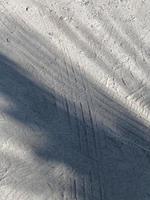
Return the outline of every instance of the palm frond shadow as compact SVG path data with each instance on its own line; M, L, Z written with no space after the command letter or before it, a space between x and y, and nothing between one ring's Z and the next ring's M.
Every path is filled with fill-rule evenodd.
M35 136L37 130L41 132L41 137L46 137L46 142L43 144L30 144L34 155L40 160L44 160L44 162L55 162L64 163L74 171L81 177L89 176L90 172L92 175L93 183L92 181L93 192L90 193L88 198L92 199L94 194L94 199L99 199L100 191L99 179L103 178L103 182L106 196L113 193L113 198L119 199L121 195L127 193L126 195L132 195L134 190L137 191L137 187L133 187L133 182L135 185L137 180L134 175L139 179L139 175L142 182L149 177L144 177L143 168L146 174L149 166L149 153L135 145L131 143L126 144L126 142L115 137L115 133L111 133L111 129L109 127L99 126L93 130L93 128L89 122L82 119L78 119L73 116L69 115L69 120L75 123L69 124L67 112L56 106L55 99L56 97L62 101L58 95L53 92L51 93L32 81L18 71L19 66L15 63L4 56L1 55L0 62L0 69L1 73L0 78L0 87L1 93L9 98L15 104L15 109L4 111L10 116L26 126L28 126L35 131ZM80 137L91 137L85 134L85 130L92 135L94 130L97 134L97 144L96 149L98 153L97 157L92 157L84 152L79 151L78 127L80 127ZM115 187L120 186L121 179L125 180L120 189L120 194L116 191ZM80 194L80 199L84 194L84 188L79 188L78 195ZM112 182L114 187L107 187L107 181ZM99 91L103 97L107 98L107 95L103 91L99 90ZM126 125L129 134L132 130L132 127ZM124 126L125 121L121 122L119 118L119 124ZM49 180L49 181L53 188L55 184ZM91 142L88 147L92 147L93 143ZM27 183L27 188L21 188L24 190L29 189ZM102 174L100 170L104 173L102 177L98 177ZM28 135L26 140L29 140L30 135ZM91 188L90 178L88 183ZM117 179L111 179L114 175ZM121 165L124 165L123 172ZM32 178L37 180L37 176ZM16 161L17 163L21 163L21 161ZM110 96L106 101L110 100ZM143 160L142 165L141 164L141 159ZM128 117L131 117L128 112ZM95 190L97 193L93 194ZM121 170L118 174L119 169ZM21 185L17 186L21 187ZM63 190L63 186L61 190Z
M30 141L31 136L29 132L23 137L25 141L19 140L23 143L29 142L28 145L32 152L33 156L40 166L38 170L33 174L31 182L24 184L16 184L20 190L30 190L30 186L39 180L39 174L42 170L41 165L45 167L51 163L62 163L71 168L73 173L77 174L80 180L75 180L74 175L71 181L73 189L69 188L65 191L67 186L65 178L62 178L62 184L58 184L57 176L52 179L53 169L48 176L49 167L46 168L47 172L44 176L46 183L50 185L52 191L56 189L56 193L60 193L62 200L65 192L71 193L70 199L80 198L92 200L93 199L99 199L103 196L107 199L111 198L117 200L123 199L144 200L145 196L149 189L149 182L150 178L149 173L149 128L136 118L135 115L114 99L105 91L100 86L96 86L86 75L75 66L70 66L68 62L63 62L63 53L50 43L47 45L45 40L37 33L32 30L32 33L25 30L19 25L20 31L20 37L15 41L18 46L25 50L24 58L27 59L39 69L41 66L46 65L45 69L47 70L48 77L53 76L53 82L50 84L56 84L57 78L60 86L64 83L64 96L59 94L54 85L50 85L47 88L33 79L27 71L23 70L23 67L4 55L0 54L0 93L8 98L13 104L12 108L6 109L3 112L11 118L32 130L33 136L39 140ZM83 92L86 94L83 99L79 97L79 102L69 99L67 95L74 88L75 93L79 95ZM10 182L11 187L15 187L15 182L17 178L19 183L21 178L16 171ZM15 158L10 158L16 160L19 165L24 165L33 172L32 167L27 163ZM66 74L67 72L66 66L75 71L69 72L69 80ZM74 80L74 74L82 76L82 79ZM75 188L78 181L83 184L81 188ZM93 103L88 96L89 90L93 96ZM59 70L61 70L61 76L67 77L63 79L59 79ZM88 84L88 91L84 91L84 84ZM36 46L41 46L42 50L36 51ZM43 55L45 61L38 62ZM38 188L31 189L36 193ZM71 37L74 35L67 29ZM23 134L21 130L16 135ZM17 42L22 39L21 45ZM85 50L86 46L81 47ZM80 49L82 44L79 44ZM23 46L24 42L27 45Z

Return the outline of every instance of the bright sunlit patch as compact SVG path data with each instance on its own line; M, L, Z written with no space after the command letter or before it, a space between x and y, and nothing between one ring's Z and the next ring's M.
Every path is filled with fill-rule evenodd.
M8 99L10 98L8 98L1 93L0 94L0 109L3 110L9 107L10 107L11 103L12 104L10 100Z
M0 121L2 121L6 119L7 117L6 112L4 112L8 109L11 109L14 105L13 104L10 100L10 99L5 96L4 95L0 93Z

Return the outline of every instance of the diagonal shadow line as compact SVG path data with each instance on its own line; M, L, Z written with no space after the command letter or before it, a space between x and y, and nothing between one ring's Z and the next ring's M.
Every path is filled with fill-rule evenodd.
M148 30L146 34L142 37L140 37L134 27L129 24L126 22L122 23L118 18L115 18L115 20L120 26L129 39L133 42L137 49L142 51L142 49L146 49L145 50L147 49L147 47L143 41L143 38L148 34L150 30ZM144 58L144 55L147 59L148 61L149 57L146 52L147 51L145 51L143 55ZM123 17L121 13L120 13L119 12L119 17L120 15L122 19Z
M29 38L26 38L24 34L21 34L22 41L26 40L26 43L29 44L31 43L34 47L35 46L34 44L36 40L34 40L34 42L27 39ZM115 75L114 77L113 75L113 79L117 80L115 79L119 80L119 84L120 82L122 86L126 89L127 89L127 88L124 84L124 81L122 79L124 78L120 79ZM113 61L117 61L118 60L109 53L110 54L106 56L110 57ZM30 50L29 46L25 47L29 49L27 50L31 52L29 53L32 53L32 47ZM109 75L110 73L112 77L112 71L113 70L109 69ZM85 36L87 34L89 35L90 34L90 38L92 38L92 35L89 33L86 32ZM110 67L107 66L107 67L104 65L105 66L104 69L105 70ZM42 54L39 54L35 57L40 57L41 55ZM35 61L35 60L37 59L34 59L34 62L36 62L37 65L40 64ZM59 50L59 52L61 55L62 56L63 56L61 52ZM133 93L131 91L130 92L128 88L128 91L129 93ZM46 56L44 55L43 54L41 58L42 61L42 57ZM103 63L106 64L104 63L104 62L100 64L102 64L101 67L103 67ZM83 31L82 29L85 29L81 27L82 33ZM77 37L75 35L76 39L75 41L77 41ZM39 40L39 37L35 38L38 40ZM70 35L74 35L72 33L72 31ZM54 49L54 46L51 48ZM90 52L90 49L87 50ZM65 76L65 73L62 75ZM58 18L57 16L57 20L59 20ZM108 51L106 50L107 52L105 53L108 53ZM139 84L137 80L138 86ZM70 31L70 29L67 30ZM87 48L89 47L87 46L86 46ZM128 71L125 72L128 73ZM21 30L24 31L26 30ZM104 50L105 52L105 47ZM95 60L94 57L93 59ZM48 59L47 62L48 64ZM63 31L65 31L64 29ZM57 78L59 78L58 76ZM70 39L70 36L69 37ZM51 45L52 47L52 44ZM55 68L54 69L55 71Z
M30 37L33 38L35 38L35 42L36 40L39 41L40 41L40 36L39 34L37 38L36 35L37 35L36 33L32 31L34 34L34 35L30 33ZM133 126L133 118L131 121L130 118L127 117L125 118L129 125L130 126L134 127ZM117 112L115 105L112 109L109 105L109 109L113 112L114 117L118 111L119 112L118 110ZM99 92L95 93L97 94L94 93L95 96L97 97L98 101L100 101L101 98L102 100L101 103L105 105L106 103L103 103L104 101L101 97L99 100L99 94L98 96ZM54 52L56 53L51 53L55 56L53 57L58 57L57 54L57 52L59 56L60 54L61 55L60 53L62 52L58 51ZM138 126L138 122L136 122L135 125L136 128ZM108 112L108 109L104 108L106 109L102 109L104 110ZM141 135L139 131L137 131L139 136ZM139 125L138 129L141 130L142 130L142 127L141 129ZM64 76L65 76L65 72L61 75ZM43 42L39 42L42 44L43 47L45 45L41 43ZM110 102L108 103L107 104L108 107L109 103L112 101L108 101ZM64 60L60 58L60 56L59 57L59 59ZM44 56L46 57L47 56L48 58L48 55ZM95 88L94 86L92 89L92 91L94 87ZM99 89L95 90L96 91L99 91L97 90ZM68 63L65 64L68 65ZM67 85L64 86L67 87ZM73 88L75 86L74 84ZM99 105L100 103L98 102L98 103ZM124 118L125 117L121 118L124 119ZM133 129L136 130L136 129L137 128ZM70 84L69 82L68 84ZM28 42L29 44L29 41ZM81 74L81 71L80 72ZM112 103L111 104L112 106ZM134 134L135 136L135 133Z
M117 70L115 74L116 75L112 74L111 68L104 62L102 58L97 57L96 54L91 51L90 46L83 41L78 38L77 36L69 27L65 22L66 21L61 20L61 23L59 18L55 13L51 14L53 13L49 14L48 14L52 22L61 30L66 34L71 41L73 41L76 46L83 50L83 51L89 59L90 58L94 63L97 63L105 71L111 76L114 75L112 78L120 85L129 93L131 92L132 94L132 91L126 87L126 84L124 80L117 75ZM89 29L87 32L86 28L81 26L82 27L78 29L79 33L80 31L84 37L89 39L90 38L94 43L95 41L95 40L92 35L91 33L90 35ZM116 58L111 54L110 54L106 48L107 47L103 47L103 49L106 59L110 60L110 62L117 63L120 61ZM136 79L136 84L140 85L141 81L139 82L140 81ZM129 71L128 70L124 68L124 73L129 73ZM132 73L131 76L133 76Z
M131 96L129 95L133 96L134 99L138 98L139 94L139 92L141 89L149 91L149 88L139 79L135 77L129 69L128 70L124 68L123 70L120 65L120 69L112 69L112 76L116 82L118 78L120 81L125 82L123 88L126 88L127 84L125 81L126 78L125 78L122 76L121 75L120 79L118 75L114 75L113 77L113 74L118 74L117 70L118 72L120 70L124 71L121 73L126 74L127 79L128 78L130 77L130 80L132 77L132 83L133 81L134 89L132 85L128 84L128 89L127 87L128 92L127 97ZM103 43L98 43L96 39L91 32L91 31L82 25L79 30L84 35L86 39L91 41L95 46L99 45L100 47L102 44ZM105 53L103 53L107 60L109 60L113 62L114 66L118 64L117 63L121 62L116 58L103 46L102 51ZM144 99L143 101L145 102L141 103L142 106L145 107L149 105L149 100ZM146 97L146 94L145 95Z
M121 44L122 42L122 48L128 56L129 56L133 59L134 56L135 58L136 63L144 69L145 73L145 74L149 73L149 68L148 64L144 62L140 55L139 56L135 49L136 48L133 48L127 40L121 36L113 25L107 17L108 16L104 15L101 11L100 13L99 11L98 16L96 16L96 19L101 22L102 22L107 25L103 27L109 32L110 32L110 27L113 27L113 30L111 32L111 37L115 39L117 41L119 37L120 39Z
M75 124L70 130L70 126L68 122L68 116L66 112L60 108L56 108L55 97L61 101L58 96L55 93L55 96L29 79L18 70L19 66L15 63L6 57L2 55L0 57L0 92L14 103L14 108L7 110L5 110L6 114L25 125L31 127L35 132L36 137L36 131L40 131L42 137L42 133L47 138L47 142L42 146L36 146L36 144L31 144L34 154L38 157L48 162L49 160L54 161L65 163L70 166L80 174L84 176L88 174L92 167L90 166L97 165L97 161L93 158L89 158L85 155L83 155L78 150L76 142L78 142L76 126ZM85 125L83 122L78 122L83 130ZM85 161L78 162L79 157ZM69 116L72 120L76 121L73 116ZM99 172L95 172L98 177ZM96 177L94 181L98 181ZM95 196L98 200L100 198Z
M52 161L57 160L57 161L65 163L69 165L81 175L88 174L93 162L98 162L98 166L101 163L103 167L107 162L108 168L103 168L105 175L104 179L105 181L109 179L110 172L106 176L107 170L112 169L112 165L110 165L108 161L108 156L110 160L110 155L109 151L113 152L118 151L122 156L122 152L125 159L130 160L130 167L135 166L134 161L137 163L137 159L133 158L135 154L135 151L139 151L138 148L131 145L125 145L113 136L108 136L111 131L108 127L101 126L103 127L98 126L96 131L98 132L99 136L99 141L105 139L105 142L103 141L106 146L101 149L101 146L98 146L98 151L102 151L103 155L103 159L99 157L100 161L95 161L90 158L85 159L84 154L82 157L85 163L82 162L78 163L79 156L82 156L72 149L71 150L70 144L68 147L69 140L67 139L72 131L72 140L76 140L76 131L75 131L76 124L72 130L68 129L68 135L66 128L68 122L67 119L66 113L62 110L58 108L57 112L62 116L62 122L60 123L61 120L54 123L52 117L55 117L54 111L56 113L54 109L56 105L55 102L54 95L48 92L23 75L17 70L18 66L14 62L10 60L6 57L1 55L0 60L0 89L1 93L7 96L14 102L15 106L15 110L8 110L7 114L16 119L22 123L30 127L38 128L41 132L46 137L48 142L42 146L38 146L32 145L33 150L36 155L47 162L50 160ZM118 180L123 177L125 182L129 179L125 178L122 173L119 173L118 177L117 175ZM78 124L82 125L84 129L87 126L82 122L78 118ZM135 171L138 175L142 171L137 167ZM116 157L112 157L111 159L114 164L116 161ZM94 172L96 181L97 182L96 176L100 169ZM118 124L122 123L126 125L124 121L119 120ZM65 122L65 128L60 124ZM121 162L125 162L119 155ZM126 127L129 132L131 127ZM105 186L106 191L109 189ZM100 199L97 195L95 198ZM104 91L103 93L100 89L99 92L101 91L103 96ZM94 130L90 129L90 133ZM146 171L148 163L145 167ZM83 191L81 191L81 195L83 195ZM116 171L113 164L113 169ZM71 113L70 114L70 118L72 118ZM130 159L131 155L133 160ZM107 96L105 93L105 99ZM131 153L125 153L129 151ZM146 154L145 152L142 156ZM131 179L134 177L132 175ZM113 191L108 191L109 193ZM59 136L62 134L62 137ZM116 195L116 199L121 197L118 198Z
M137 85L141 84L141 81L135 78L132 73L132 72L128 70L130 69L123 68L123 62L122 64L119 59L114 56L112 52L111 54L109 51L103 43L98 41L98 38L95 38L90 29L86 28L84 25L80 25L82 26L77 30L85 37L88 42L88 39L90 43L96 47L96 46L98 47L99 45L100 49L99 48L100 55L102 55L105 59L106 60L110 63L111 67L107 66L110 68L110 74L114 80L118 82L119 85L122 82L121 86L127 90L128 90L128 93L130 93L132 89L132 86L130 89L130 85L128 86L129 88L126 87L126 83L127 84L123 78L124 77L119 77L118 72L120 68L122 71L122 67L124 71L124 72L122 73L127 74L133 77L134 77L136 84ZM112 67L113 65L114 67L114 68Z
M114 78L113 79L117 80L118 79L121 86L122 84L122 88L123 86L127 91L126 83L125 85L125 80L123 78L120 80L117 75L117 78L116 75L112 77ZM107 59L111 57L112 57L112 61L116 61L117 63L117 59L111 55L108 51ZM137 89L133 91L131 92L132 91L128 91L131 95L139 90ZM58 25L62 26L61 25L61 22L59 22L59 18L57 15L56 18L57 20L55 21L58 21ZM104 70L108 67L109 69L109 66L106 66L106 65L103 61L102 64L103 65L105 66L104 69ZM140 80L136 80L136 84L138 85L142 83L138 81ZM45 7L41 5L40 9L44 9ZM46 8L46 11L48 14L48 10L49 10L47 6ZM124 73L128 73L128 69L127 71L126 69ZM143 85L141 86L147 89L145 85ZM110 73L108 74L112 74L110 69L109 71ZM73 32L70 32L72 33L68 35L72 35ZM44 12L45 12L45 11L41 10ZM105 47L104 50L105 52ZM90 51L89 48L88 50ZM107 54L107 49L106 52ZM92 36L91 34L90 36ZM67 24L66 25L67 27ZM82 27L81 28L82 30ZM132 77L132 74L131 75Z
M128 77L134 78L134 84L135 88L133 90L133 86L129 84L129 88L128 88L124 77L119 78L118 73L115 69L113 74L112 71L109 66L105 64L105 62L101 59L100 58L101 62L99 64L101 63L101 69L103 66L104 71L108 71L106 72L116 81L126 90L128 91L128 93L127 97L129 97L131 95L135 94L135 98L136 98L136 94L141 88L141 87L147 90L149 90L149 88L144 84L143 84L141 80L135 77L131 71L129 73L129 69L124 69L123 73L127 75L128 74L127 78ZM66 32L70 32L69 36L70 40L73 35L74 37L75 44L79 43L79 47L86 53L85 51L89 52L90 53L86 55L93 55L93 59L91 60L97 60L98 58L94 56L93 51L90 50L90 46L84 42L80 40L78 42L77 37L75 34L69 27L66 23L62 21L61 23L57 23L58 28L62 29L66 34L69 34ZM87 40L88 41L92 41L92 45L93 44L96 46L98 46L99 44L94 37L92 33L89 32L91 31L82 25L78 30L78 31L82 33L82 34ZM103 49L102 49L104 53L103 53L107 60L110 60L111 63L112 61L114 65L117 63L119 63L119 60L112 55L114 54L109 53L109 52L106 47L103 46ZM149 101L147 103L145 99L144 107L148 105ZM122 39L126 42L127 42L127 46L130 46L127 40ZM56 16L57 20L55 20L59 22L59 18L60 17ZM119 32L118 34L116 29L115 32L116 34L117 32L117 36L119 36ZM61 28L65 26L65 30L63 30L63 28ZM130 49L134 50L131 46ZM121 38L122 38L121 34L120 37ZM63 22L63 26L62 24ZM99 45L101 46L101 44ZM141 66L143 66L142 64ZM130 52L129 53L130 55Z
M43 102L44 102L44 104L48 104L49 101L49 98L47 99L47 93L43 92L40 94L41 98L36 93L39 93L40 92L40 90L36 89L36 85L32 87L32 81L30 82L24 80L24 77L22 76L19 78L19 75L17 75L18 78L16 85L20 87L24 82L34 90L30 90L27 88L25 89L25 91L28 91L28 94L30 94L30 95L25 95L25 97L27 96L29 96L29 99L28 98L27 99L25 98L25 100L29 108L32 109L32 104L33 102L31 103L33 96L36 97L37 100L35 105L36 105L35 107L33 106L33 111L31 112L31 117L33 117L34 120L30 119L28 112L27 115L28 116L27 119L24 117L24 114L20 114L20 115L23 115L23 117L18 115L18 111L20 113L23 107L24 108L23 111L27 107L25 106L24 102L21 102L22 101L17 99L18 105L20 105L20 102L21 102L21 106L18 106L20 108L15 113L13 109L12 112L10 112L10 115L14 116L14 118L18 119L18 120L21 119L22 121L25 121L26 124L29 124L30 127L32 125L35 126L35 124L38 124L36 126L39 126L39 127L44 127L44 128L41 128L41 130L47 130L47 124L43 121L44 118L45 120L48 118L49 119L51 118L51 115L43 113L41 110L42 106L40 107L37 106L37 105L43 105ZM9 74L9 68L4 68L5 65L5 63L11 63L12 62L5 58L2 59L2 63L4 63L3 69L2 71L5 78L1 80L3 80L2 88L4 89L4 86L7 85L7 81L9 83L9 80L11 84L8 84L10 86L11 85L12 86L13 85L13 81L12 82L10 80L14 80L12 78L14 77L17 72L13 73L13 71L10 70L11 73L11 76L7 76L7 74ZM39 148L34 146L33 148L34 148L35 152L38 156L46 160L48 160L51 159L50 150L47 150L50 145L47 145L45 147ZM108 144L106 145L108 149L113 150L113 147L112 146L118 145L120 149L120 146L118 145L119 142L117 142L117 144L114 144L114 140L116 140L112 137L113 139L110 139L110 142L106 135L107 135L107 132L109 132L107 127L103 130L103 128L97 130L98 133L105 132L106 133L105 138L107 140L109 141L107 142ZM110 100L106 100L107 94L104 95L104 93L99 88L97 88L99 93L101 93L101 95L107 102L111 102L111 104L110 105L112 105L112 101L114 101L111 98L109 98ZM128 158L128 161L131 154L134 155L134 153L131 153L132 152L132 148L135 149L130 147L129 150L127 151L127 149L124 147L125 150L124 151L127 155L125 156L126 157ZM121 123L123 123L123 127L125 127L126 128L125 121L121 119L120 120L118 120L119 126L121 126ZM107 156L104 156L104 165L107 163L109 164L108 162L108 157ZM133 161L136 161L135 158L132 157L132 162L130 163L130 166L132 166L135 167L135 164L133 164ZM125 182L127 183L128 178L127 179L123 176L124 173L118 175L118 179L117 180L119 179L119 175L120 175L120 177L124 177ZM73 161L73 164L72 164L72 161L70 165L72 165L74 168L78 168L78 166L77 167L75 167L76 165L74 163L76 163L77 162L77 159L76 159L76 161ZM68 160L70 159L70 156L69 156L69 159L67 159L67 156L66 155L60 160L63 160L64 162L67 162L67 161L64 161L64 157ZM103 151L104 155L111 155L113 154ZM16 94L16 87L12 88L13 91L14 91L14 94ZM129 133L131 131L132 127L129 127L127 126L128 130ZM83 168L81 167L78 170L81 168L83 172L85 170L85 166ZM6 92L9 97L9 94L8 93L8 87L5 88L7 89ZM137 175L139 173L139 168L138 169L136 168L137 171L136 172ZM119 110L121 110L121 108L124 110L123 107L119 106ZM131 113L129 113L127 114L128 118L131 115ZM112 166L108 165L108 168L112 169ZM58 147L61 144L56 142L56 147L58 143ZM67 151L64 150L65 151L65 154L67 154L68 151L68 148ZM111 143L110 147L107 146L109 143ZM6 79L6 82L5 82L5 79L7 77L11 79ZM115 175L117 170L115 168L113 168L115 170ZM106 175L107 170L106 169L104 170ZM106 180L108 180L108 176L105 177ZM32 91L37 91L36 92L32 94ZM57 156L54 156L54 159L56 159L57 158ZM18 98L18 95L17 94L15 98ZM68 117L63 117L63 120ZM7 62L4 62L6 59L8 60ZM128 151L130 152L128 155L126 152L128 152ZM118 199L120 198L115 194ZM136 130L139 130L138 126ZM42 116L42 119L41 119L40 115ZM105 188L106 189L106 191L109 189ZM16 64L12 64L16 66ZM3 93L5 93L3 89ZM47 108L43 108L47 110ZM133 120L131 116L131 120ZM48 137L50 141L50 137ZM137 151L137 149L133 151ZM118 149L117 151L121 151ZM114 157L112 159L114 161ZM135 196L133 197L134 200ZM23 82L21 80L24 80ZM11 95L12 95L12 92L11 92ZM48 108L48 110L51 108ZM17 114L19 117L17 117ZM36 123L36 122L39 122L39 123ZM86 126L83 124L83 126ZM71 155L72 155L72 152L71 152ZM59 155L58 158L60 158ZM112 174L111 174L111 177L112 177ZM115 188L114 191L116 191ZM124 191L123 189L120 189ZM6 71L4 69L6 69ZM10 89L11 87L9 87ZM42 96L44 96L44 98ZM40 100L42 98L42 100ZM137 124L139 123L137 122ZM145 126L143 125L143 127ZM110 132L112 131L110 130ZM62 149L64 148L62 147ZM76 158L78 158L78 156ZM70 161L68 163L70 163ZM135 162L137 164L137 162ZM133 177L133 175L131 177ZM19 80L19 83L18 83ZM49 94L48 97L49 97ZM126 119L126 118L123 118ZM143 153L142 153L143 156ZM146 170L147 170L147 167ZM128 177L129 177L129 174ZM109 191L111 193L112 191L111 192ZM10 65L11 66L11 64ZM51 99L51 97L50 98ZM114 103L115 104L115 102ZM28 111L28 109L27 110ZM106 149L104 148L106 150ZM135 173L134 174L135 175ZM123 186L122 187L123 188Z

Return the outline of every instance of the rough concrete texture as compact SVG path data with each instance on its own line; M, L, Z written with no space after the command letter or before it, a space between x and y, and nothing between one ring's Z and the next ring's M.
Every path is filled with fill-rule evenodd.
M150 0L144 0L36 0L0 0L0 200L150 200L150 194L150 60Z

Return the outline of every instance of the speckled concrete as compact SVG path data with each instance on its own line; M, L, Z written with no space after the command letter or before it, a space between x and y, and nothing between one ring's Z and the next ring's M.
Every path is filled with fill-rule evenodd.
M0 200L150 200L150 195L150 59L150 1L142 0L61 0L0 0L0 7Z

